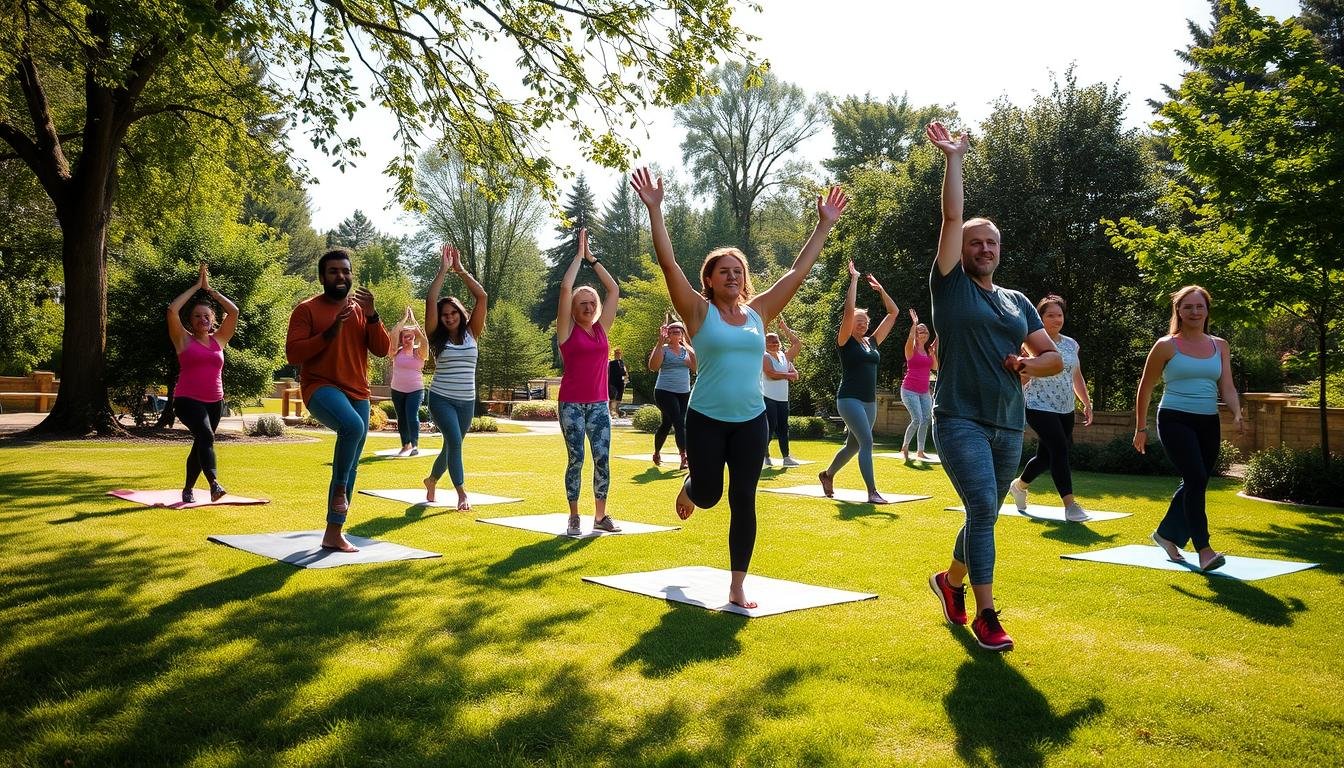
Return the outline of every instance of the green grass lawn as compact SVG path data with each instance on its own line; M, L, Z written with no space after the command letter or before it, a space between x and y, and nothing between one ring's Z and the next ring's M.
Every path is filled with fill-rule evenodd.
M1319 569L1253 583L1058 559L1065 552L1144 541L1164 510L1175 480L1083 474L1076 478L1078 496L1090 508L1134 511L1134 517L1083 526L1004 518L998 524L997 598L1018 650L1006 656L979 651L965 629L947 627L924 580L945 565L960 516L942 508L957 501L942 469L920 470L877 459L882 491L931 493L931 500L878 508L762 493L753 573L880 594L879 599L750 620L584 584L579 577L697 564L727 568L727 507L698 511L680 532L586 540L555 539L474 521L472 517L562 511L564 451L559 436L470 436L465 444L470 489L526 497L528 502L462 514L357 496L349 531L443 553L439 559L307 571L204 541L208 535L320 528L332 442L221 444L221 479L232 492L268 496L270 505L173 511L140 507L103 495L108 488L175 488L188 444L92 442L0 446L0 764L244 766L1015 765L1336 765L1344 751L1344 588L1344 514L1239 500L1233 481L1217 480L1209 498L1215 545L1236 554L1319 561ZM612 512L619 519L670 524L679 474L613 458ZM361 487L415 487L430 462L366 460ZM763 485L817 482L813 466L764 472ZM796 440L795 456L826 461L836 443ZM650 436L621 431L613 453L648 452ZM853 463L838 476L841 487L862 487ZM371 438L368 452L396 441Z

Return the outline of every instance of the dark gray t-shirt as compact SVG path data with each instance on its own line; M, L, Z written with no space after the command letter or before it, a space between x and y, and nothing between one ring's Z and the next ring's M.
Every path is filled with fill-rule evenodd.
M930 276L933 327L938 341L939 372L934 401L934 414L966 418L995 427L1022 431L1025 427L1023 388L1017 375L1009 372L1001 364L1006 355L1018 353L1027 335L1043 328L1038 312L1022 293L997 286L987 291L966 275L960 262L945 276L940 274L935 260Z

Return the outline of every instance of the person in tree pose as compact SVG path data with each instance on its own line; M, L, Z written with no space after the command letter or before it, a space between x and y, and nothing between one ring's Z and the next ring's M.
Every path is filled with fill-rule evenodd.
M1208 291L1197 285L1188 285L1172 294L1172 312L1168 335L1158 340L1149 352L1141 377L1136 398L1136 429L1132 444L1141 453L1146 452L1147 414L1152 392L1160 375L1165 388L1157 410L1157 429L1163 448L1182 476L1165 515L1151 539L1174 561L1185 562L1181 549L1188 540L1197 549L1200 569L1208 572L1225 565L1225 554L1211 549L1205 497L1208 482L1216 465L1220 443L1219 393L1233 414L1238 433L1245 432L1239 402L1232 376L1228 341L1207 334L1211 297Z
M685 420L690 397L692 376L696 370L697 362L694 349L685 341L685 325L666 317L667 322L660 328L660 342L651 352L647 362L648 369L657 373L654 392L655 402L663 418L655 433L652 460L655 466L661 466L661 450L670 431L680 454L680 469L687 469L685 434Z
M435 368L429 390L429 406L432 417L443 438L442 448L424 482L427 501L435 501L437 483L444 473L448 472L457 494L457 510L470 511L461 449L465 435L469 433L476 402L476 372L478 360L478 338L484 332L488 307L487 294L481 285L462 265L460 253L452 245L443 245L439 270L429 287L426 298L426 324L430 348L434 352ZM452 296L439 298L445 277L450 270L461 279L473 296L473 307L469 313L460 300Z
M905 343L904 351L906 370L900 389L901 400L910 415L910 422L905 430L902 446L902 457L905 462L910 462L909 449L912 440L916 440L917 458L923 460L931 458L925 452L926 436L932 421L931 373L938 368L936 345L932 342L928 327L920 322L916 309L910 308L911 327Z
M828 468L818 474L825 495L832 496L835 474L857 453L860 470L867 489L869 503L879 504L889 503L877 492L872 461L873 436L872 431L877 411L876 390L880 355L878 348L894 326L899 308L873 275L867 275L867 283L879 294L886 314L872 334L868 335L870 320L866 309L856 309L856 293L860 274L851 260L848 267L850 277L841 324L837 333L837 346L843 374L836 396L837 411L847 427L846 441L837 453Z
M781 314L777 319L780 331L790 340L787 351L783 350L779 333L766 333L766 351L762 367L762 386L770 434L777 438L782 456L781 465L786 468L799 466L799 462L791 457L789 441L789 382L797 380L799 375L794 362L802 346L799 336L791 329ZM767 442L766 466L772 466Z
M940 122L932 122L926 129L927 137L946 157L942 194L942 221L937 253L930 274L933 323L939 346L940 376L934 399L934 431L941 461L966 510L965 523L957 535L949 567L928 579L948 622L965 625L967 621L964 581L968 574L978 613L971 626L977 643L985 649L1009 651L1015 644L1002 626L994 604L993 581L995 558L994 525L1009 485L1019 465L1025 422L1021 374L1048 376L1062 371L1062 361L1031 302L1022 294L993 284L993 274L1000 261L1000 233L995 223L982 217L963 221L963 161L970 139L964 134L953 137ZM1018 355L1024 342L1032 357Z
M214 446L214 435L222 415L224 351L236 330L239 310L229 298L210 285L206 263L201 263L197 281L171 302L167 310L167 326L179 363L179 375L174 391L174 413L192 433L193 444L186 461L186 472L181 497L183 503L194 503L194 486L199 476L204 474L209 485L211 501L217 501L227 493L217 479L217 462ZM186 326L182 318L182 308L199 292L206 295L191 303ZM217 326L211 298L223 308L223 318Z
M581 533L578 505L585 451L584 440L586 436L593 455L593 479L595 503L593 529L617 533L621 529L606 512L610 478L611 417L608 400L608 333L616 316L619 300L619 289L615 279L589 250L587 229L580 228L575 258L562 277L557 310L557 340L564 368L558 397L559 421L567 448L565 484L569 510L566 534L577 535ZM594 271L606 292L605 300L590 286L573 287L580 267L585 264Z
M419 426L419 408L424 396L423 368L427 357L428 341L415 319L413 312L408 306L404 314L392 331L391 338L397 342L391 357L391 374L389 387L397 418L399 435L402 445L399 456L418 455Z
M701 291L695 291L677 262L661 209L664 192L661 179L655 181L647 169L634 171L632 185L649 212L654 249L673 304L697 350L698 371L686 418L688 473L674 504L678 516L686 520L697 507L713 507L722 496L724 466L729 471L729 548L732 574L728 598L733 605L754 609L756 603L747 599L743 585L754 546L756 531L755 494L767 448L768 426L760 380L767 323L783 310L817 260L827 236L847 206L848 199L838 186L816 200L818 223L790 269L769 289L753 295L746 256L734 247L711 250L701 266Z

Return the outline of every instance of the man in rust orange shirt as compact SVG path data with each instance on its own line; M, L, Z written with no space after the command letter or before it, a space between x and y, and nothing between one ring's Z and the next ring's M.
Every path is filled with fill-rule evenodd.
M300 368L301 396L308 411L337 435L332 466L323 549L351 552L358 550L342 536L360 456L367 435L370 410L367 359L370 353L380 357L388 355L391 340L375 309L373 293L361 286L352 294L352 252L341 247L327 251L319 260L318 269L323 292L300 303L291 314L286 343L287 362Z

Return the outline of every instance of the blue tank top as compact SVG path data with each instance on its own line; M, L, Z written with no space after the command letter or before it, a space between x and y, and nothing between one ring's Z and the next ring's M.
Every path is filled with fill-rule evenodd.
M657 374L655 385L655 389L676 393L686 393L691 391L691 376L689 364L689 353L683 345L680 355L673 353L669 347L663 346L662 350L663 360Z
M761 369L765 346L764 322L750 307L742 306L748 318L742 326L734 326L724 321L712 302L708 307L704 321L693 339L698 365L697 378L691 393L689 407L708 417L721 421L738 423L748 421L760 415L765 409L761 383Z
M1221 354L1215 341L1213 356L1206 358L1197 358L1184 354L1180 349L1179 342L1175 342L1176 352L1163 369L1164 392L1158 407L1195 414L1214 415L1218 413L1218 381L1222 372Z

